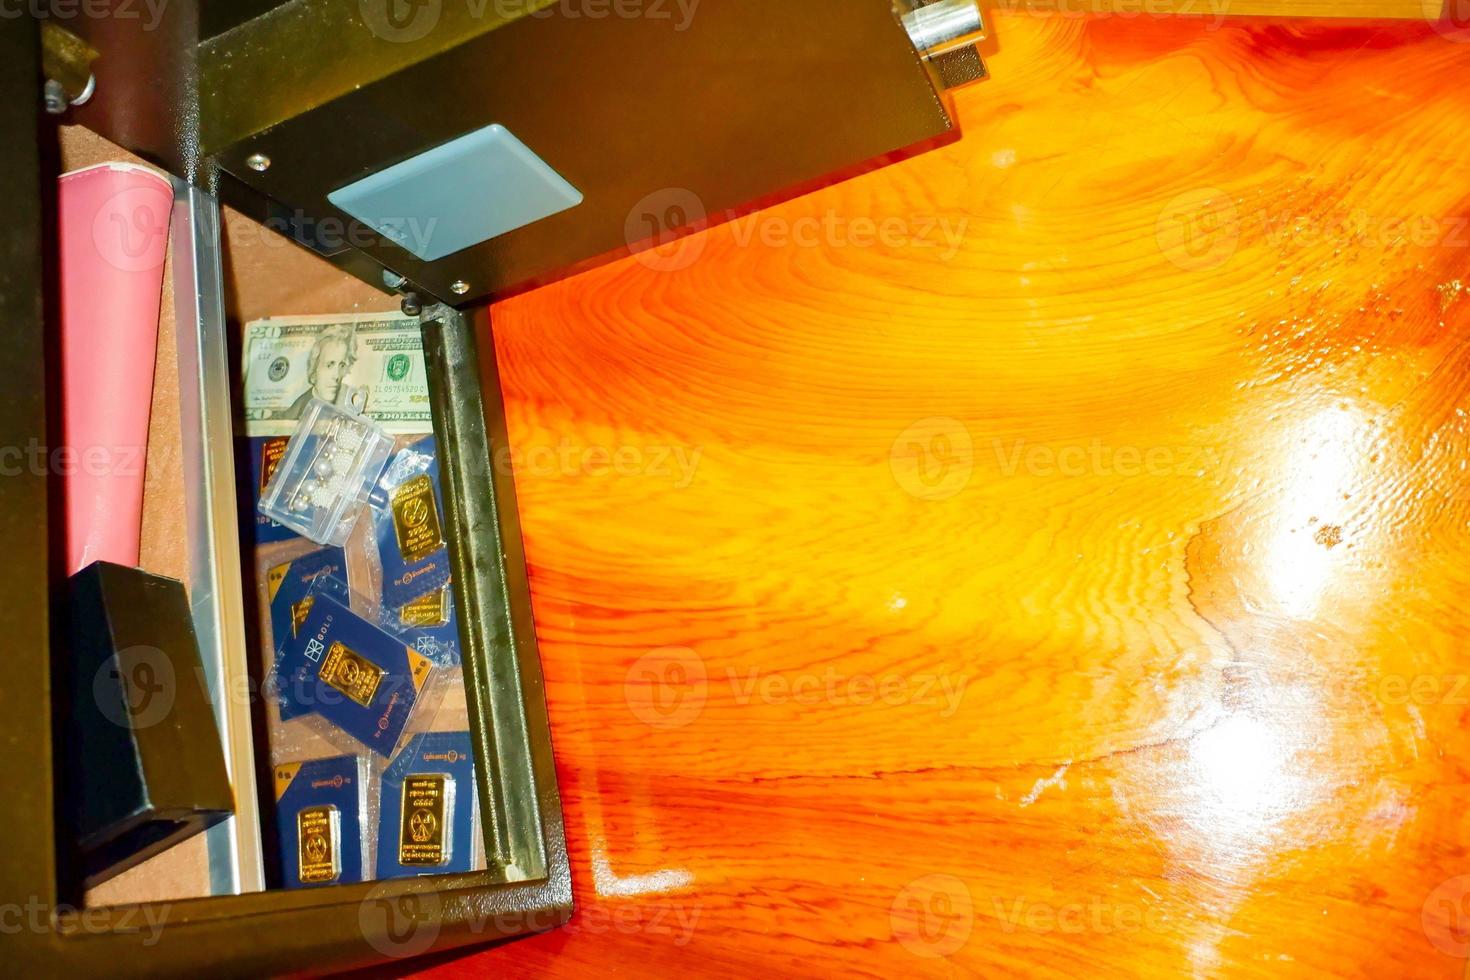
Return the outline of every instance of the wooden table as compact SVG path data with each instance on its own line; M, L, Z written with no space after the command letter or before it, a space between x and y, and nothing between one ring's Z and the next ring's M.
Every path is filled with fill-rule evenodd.
M992 79L959 97L966 137L956 145L498 306L495 315L579 909L568 929L438 965L444 976L641 975L1409 976L1462 976L1470 946L1469 658L1464 653L1470 421L1470 36L1409 23L1373 27L1014 14L998 18Z

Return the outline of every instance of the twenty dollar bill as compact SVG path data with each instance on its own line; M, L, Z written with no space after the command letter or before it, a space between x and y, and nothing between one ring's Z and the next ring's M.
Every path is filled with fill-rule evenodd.
M431 417L419 321L399 314L363 314L328 317L283 317L255 321L246 325L242 350L245 434L252 437L291 435L304 408L313 396L334 403L345 391L355 390L366 396L364 413L393 434L432 433Z

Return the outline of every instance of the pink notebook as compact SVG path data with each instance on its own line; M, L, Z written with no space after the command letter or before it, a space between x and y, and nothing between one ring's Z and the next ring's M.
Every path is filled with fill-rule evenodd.
M62 175L59 188L60 289L63 433L61 445L50 460L64 487L68 575L100 559L132 567L138 564L148 430L165 257L173 192L168 179L144 167L121 163L101 165Z

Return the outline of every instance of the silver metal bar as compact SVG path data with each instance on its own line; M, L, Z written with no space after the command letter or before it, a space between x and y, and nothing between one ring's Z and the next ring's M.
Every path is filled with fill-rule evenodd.
M423 311L420 319L439 456L449 552L459 606L467 701L476 722L472 722L487 858L512 881L545 878L549 869L543 813L561 811L555 782L537 784L538 753L543 753L541 772L552 768L538 650L512 473L495 463L498 448L508 445L497 366L488 330L488 314L478 311L475 319L441 304ZM477 342L477 326L483 328L484 345Z
M264 890L264 876L249 704L241 681L249 677L235 492L232 420L220 248L221 219L218 203L211 195L176 179L172 218L173 276L180 385L180 412L189 562L188 590L211 699L215 707L229 776L235 792L235 816L208 831L211 886L216 896Z
M934 0L903 15L904 24L916 48L928 59L964 46L973 44L984 36L985 27L982 14L977 0Z

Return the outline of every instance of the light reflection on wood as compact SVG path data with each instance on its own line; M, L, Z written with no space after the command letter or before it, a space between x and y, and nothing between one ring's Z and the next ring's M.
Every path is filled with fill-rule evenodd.
M1230 25L1151 19L1045 20L1015 15L998 22L992 80L961 95L962 143L709 232L674 262L627 261L497 306L496 322L580 912L571 928L443 967L447 975L644 974L696 969L722 975L1460 976L1466 952L1467 674L1461 601L1467 587L1467 310L1461 282L1470 270L1470 48L1425 26Z

